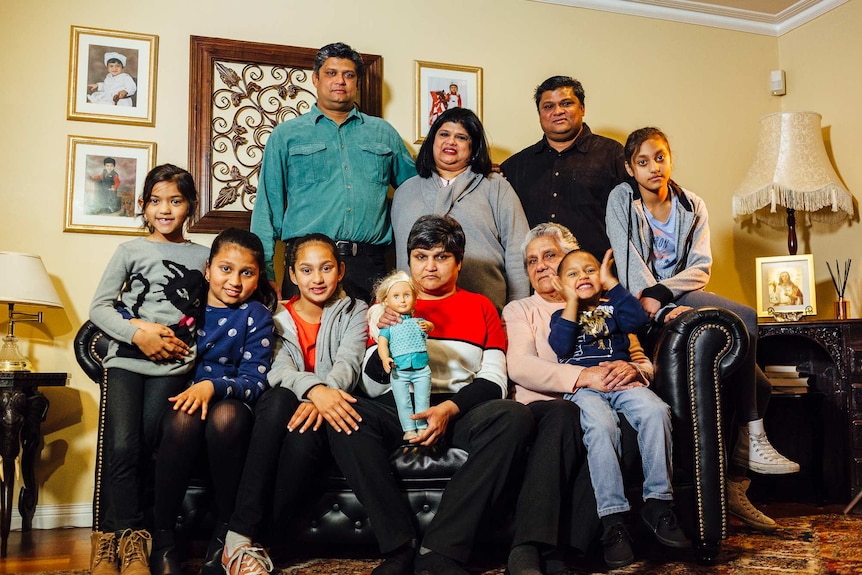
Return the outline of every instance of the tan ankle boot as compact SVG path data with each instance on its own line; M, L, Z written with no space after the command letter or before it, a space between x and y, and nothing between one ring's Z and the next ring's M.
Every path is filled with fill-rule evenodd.
M752 504L748 498L746 493L750 484L750 479L745 478L739 481L735 481L728 476L726 484L727 490L728 510L730 514L738 518L748 526L754 529L767 532L776 530L778 526L775 521L763 513Z
M149 568L147 542L151 540L150 534L145 530L139 530L135 531L128 529L121 534L118 548L120 561L120 571L121 575L151 575Z
M91 534L91 575L119 575L117 556L117 551L118 547L116 537L114 533L107 533L96 531Z

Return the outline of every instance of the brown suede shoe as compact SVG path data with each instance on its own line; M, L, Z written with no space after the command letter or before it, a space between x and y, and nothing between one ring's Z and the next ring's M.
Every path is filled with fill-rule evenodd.
M120 572L121 575L151 575L149 568L147 542L151 540L150 534L145 530L139 530L135 531L128 529L122 533L119 543L119 554L121 567Z
M91 536L91 559L90 563L91 575L119 575L117 555L118 546L115 534L94 531Z

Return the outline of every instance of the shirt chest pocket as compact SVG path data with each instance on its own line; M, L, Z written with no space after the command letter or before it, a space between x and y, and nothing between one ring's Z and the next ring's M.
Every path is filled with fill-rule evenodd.
M357 144L360 151L359 168L363 178L366 180L376 184L387 184L392 170L393 154L392 148L384 144L374 143Z
M289 151L288 168L289 179L299 185L308 185L325 182L332 172L327 167L326 151L327 147L325 143L309 143L290 147Z

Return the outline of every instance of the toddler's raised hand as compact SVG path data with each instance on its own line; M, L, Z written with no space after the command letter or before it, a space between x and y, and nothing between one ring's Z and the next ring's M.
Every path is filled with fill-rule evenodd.
M600 283L601 281L603 291L608 291L620 283L614 275L612 270L614 261L612 249L608 249L604 255L600 269Z
M578 301L576 289L571 286L564 284L557 275L551 276L551 284L554 289L567 303L576 302Z

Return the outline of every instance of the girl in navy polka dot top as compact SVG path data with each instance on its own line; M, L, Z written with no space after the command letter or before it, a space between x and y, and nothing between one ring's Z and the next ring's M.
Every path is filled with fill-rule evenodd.
M205 272L209 284L203 320L197 331L198 358L193 385L169 399L173 406L164 415L156 464L153 547L151 555L152 573L180 573L173 528L194 466L202 452L207 452L219 522L207 555L208 564L212 554L220 558L226 524L232 514L254 419L252 404L268 388L267 375L271 367L274 340L272 312L277 303L277 295L261 273L265 268L262 244L257 236L245 230L231 228L220 233L213 242Z

